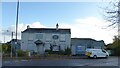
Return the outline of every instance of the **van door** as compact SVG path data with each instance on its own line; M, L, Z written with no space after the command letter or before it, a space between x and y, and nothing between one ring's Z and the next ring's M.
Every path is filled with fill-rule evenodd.
M106 56L106 52L102 50L100 50L99 53L99 57L105 57Z
M102 57L102 51L101 50L97 50L98 54L97 52L97 57Z
M103 54L102 50L98 51L100 52L100 57L103 57L104 56L104 52Z
M102 52L103 56L101 57L106 57L107 54L105 50L102 50L103 54Z

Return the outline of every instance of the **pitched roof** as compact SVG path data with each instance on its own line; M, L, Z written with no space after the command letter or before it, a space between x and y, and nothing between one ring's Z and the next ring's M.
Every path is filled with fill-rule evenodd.
M45 44L40 40L38 40L33 43L37 44Z
M95 39L89 38L71 38L71 40L90 40L97 41Z
M58 33L67 34L65 33L71 34L71 30L69 29L63 29L59 28L57 31L56 28L28 28L25 30L21 32L24 33Z
M104 44L104 41L102 40L98 40L100 41L90 38L71 38L71 41L76 41L85 40L89 40L99 42L103 42Z

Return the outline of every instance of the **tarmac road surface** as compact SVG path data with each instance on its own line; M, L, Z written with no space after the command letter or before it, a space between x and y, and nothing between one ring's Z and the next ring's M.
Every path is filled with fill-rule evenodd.
M118 66L118 57L110 57L106 59L105 58L95 59L68 59L58 60L60 59L54 60L44 60L46 59L40 60L11 60L13 61L7 60L3 61L3 66Z

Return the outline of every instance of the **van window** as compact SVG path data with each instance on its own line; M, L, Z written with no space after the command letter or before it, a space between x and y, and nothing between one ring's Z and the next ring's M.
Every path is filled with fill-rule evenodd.
M105 49L104 51L103 49L102 52L106 53Z

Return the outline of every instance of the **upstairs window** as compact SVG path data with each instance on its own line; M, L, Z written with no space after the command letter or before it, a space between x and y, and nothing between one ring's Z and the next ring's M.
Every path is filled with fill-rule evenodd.
M64 35L60 35L60 41L66 41L66 36Z
M45 37L46 37L46 41L49 42L50 42L52 37L51 36L50 34L46 34Z
M36 39L41 40L39 39L43 39L43 34L36 34Z
M31 41L33 40L33 34L29 34L28 37L29 35L28 40Z

